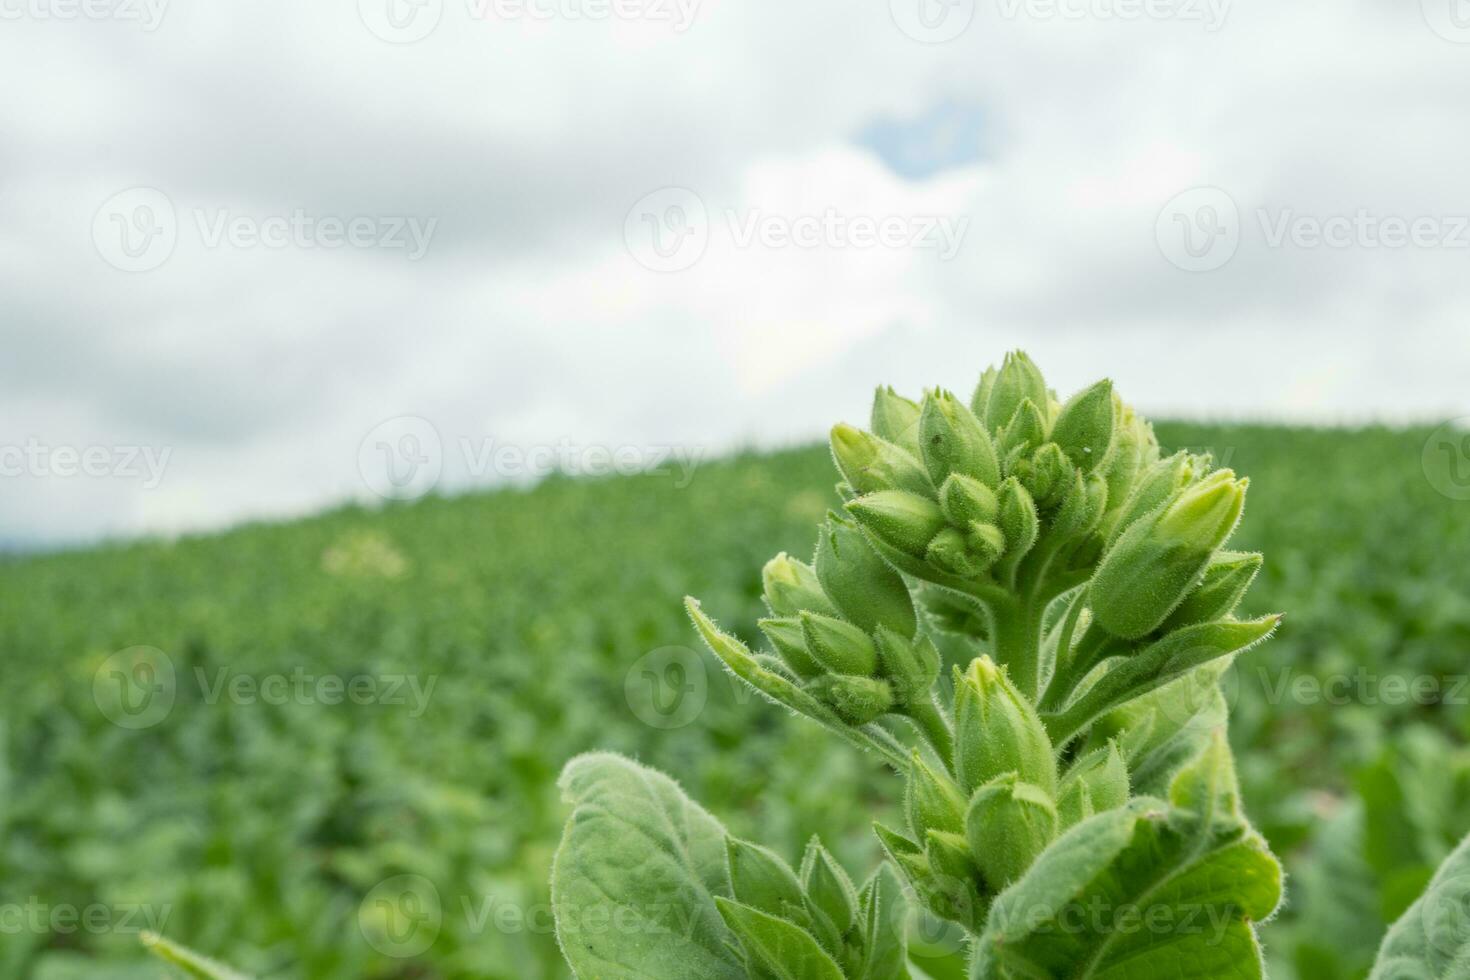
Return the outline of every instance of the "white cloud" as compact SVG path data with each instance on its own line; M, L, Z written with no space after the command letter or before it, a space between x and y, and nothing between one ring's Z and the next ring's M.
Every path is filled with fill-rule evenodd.
M1323 9L1255 0L1228 4L1218 31L1193 21L1046 18L1042 5L980 2L970 27L948 44L919 44L898 28L887 3L703 1L682 33L661 20L472 17L470 0L445 0L437 28L418 44L388 45L366 27L354 3L293 4L277 0L242 10L199 2L170 4L156 31L121 22L8 19L0 36L0 77L17 97L0 101L0 403L10 444L166 446L172 453L163 484L34 473L0 478L0 540L61 540L193 527L305 511L367 491L357 470L358 444L385 418L430 417L446 440L445 486L482 481L459 444L729 447L818 436L833 418L861 418L873 384L968 386L1007 346L1026 345L1064 390L1107 372L1141 405L1163 412L1325 420L1470 414L1467 248L1271 247L1261 221L1370 213L1406 219L1470 215L1462 174L1470 133L1458 121L1470 87L1462 47L1434 34L1415 3ZM259 225L278 215L409 217L438 222L422 260L389 250L209 246L195 218L221 211ZM854 138L876 119L917 119L946 102L976 107L985 157L918 182L896 176ZM93 215L116 192L138 185L162 190L177 211L178 245L156 270L127 274L108 266L92 237ZM1161 208L1179 192L1203 184L1224 189L1239 213L1239 247L1216 271L1189 273L1171 265L1154 234ZM651 272L624 240L629 208L666 186L692 190L708 215L703 255L681 271ZM888 217L921 239L924 218L967 222L952 259L931 248L853 244L854 224ZM817 235L820 245L776 244L780 235Z

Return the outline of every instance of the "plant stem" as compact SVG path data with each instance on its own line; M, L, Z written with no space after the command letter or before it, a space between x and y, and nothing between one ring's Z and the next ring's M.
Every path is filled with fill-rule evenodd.
M953 734L949 723L930 696L916 701L908 707L908 715L915 723L948 769L953 770Z

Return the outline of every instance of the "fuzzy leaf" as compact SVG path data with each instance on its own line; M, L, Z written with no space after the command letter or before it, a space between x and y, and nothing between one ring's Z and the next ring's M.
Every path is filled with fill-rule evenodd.
M721 980L744 980L746 972L730 944L734 941L715 905L715 897L730 895L724 828L666 776L616 755L600 753L581 756L568 764L559 780L564 798L574 809L555 857L551 883L558 938L569 964L583 980L684 980L692 975Z
M842 971L811 935L792 923L729 899L720 898L715 901L730 930L739 936L752 958L779 980L845 980ZM685 972L680 977L705 976L698 972Z
M1470 838L1466 838L1441 866L1426 891L1390 929L1380 950L1369 980L1470 980Z

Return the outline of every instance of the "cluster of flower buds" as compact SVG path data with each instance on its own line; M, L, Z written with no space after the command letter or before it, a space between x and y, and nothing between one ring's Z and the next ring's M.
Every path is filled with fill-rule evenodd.
M859 891L836 859L814 838L808 845L798 873L770 849L731 837L726 839L731 899L715 898L721 916L741 942L751 977L788 976L792 961L818 960L837 964L846 980L887 980L904 974L906 958L906 903L899 883L884 866L871 876Z
M901 576L883 561L854 524L832 514L822 529L812 566L782 553L771 560L763 569L764 599L772 615L758 623L790 673L809 692L828 705L848 724L862 726L889 712L900 714L933 712L934 706L930 693L939 670L939 655L929 637L916 638L917 618L910 594Z
M1242 514L1247 482L1202 454L1163 455L1152 429L1102 381L1060 401L1029 357L1017 351L983 374L969 405L939 389L914 402L885 387L876 393L869 432L838 424L830 439L846 514L827 516L811 566L781 554L764 568L765 599L773 616L759 623L776 655L754 655L689 606L706 640L732 670L772 697L879 753L908 776L908 835L879 828L892 858L931 910L975 930L995 894L1023 873L1050 842L1074 824L1127 803L1139 757L1182 760L1188 752L1159 749L1186 729L1189 718L1174 711L1123 712L1177 679L1198 678L1213 692L1221 665L1271 632L1279 617L1240 622L1232 615L1261 566L1261 556L1223 550ZM940 680L942 660L933 635L961 631L987 655L955 666L953 684ZM889 717L913 720L928 745L920 754L902 742ZM1169 766L1149 762L1147 793L1159 788ZM1145 718L1150 731L1129 730Z
M964 672L954 671L956 750L952 769L936 767L916 750L908 768L905 807L909 836L879 825L878 834L885 848L929 911L978 931L993 897L1017 879L1059 834L1090 815L1126 804L1130 786L1126 764L1115 742L1071 760L1059 778L1056 750L1036 709L990 657L980 657Z
M1062 545L1084 559L1099 554L1110 500L1117 503L1139 470L1158 459L1158 446L1151 430L1116 398L1109 381L1101 381L1061 404L1046 387L1039 371L1026 355L1017 352L984 374L969 406L944 390L929 391L918 404L887 388L877 391L869 433L841 424L831 434L832 451L844 481L839 487L849 510L873 536L897 553L945 576L968 580L990 577L1008 584L1015 583L1022 562L1049 538L1048 561Z

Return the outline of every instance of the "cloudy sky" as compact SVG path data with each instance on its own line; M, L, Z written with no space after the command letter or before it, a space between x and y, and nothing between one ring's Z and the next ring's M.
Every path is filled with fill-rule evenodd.
M26 548L304 513L336 502L525 477L553 465L594 470L706 457L739 446L817 438L835 418L862 419L873 384L970 388L981 367L1012 346L1026 346L1064 393L1105 372L1150 413L1316 421L1436 420L1470 414L1470 5L1463 0L528 0L268 0L0 0L0 520L0 542Z

